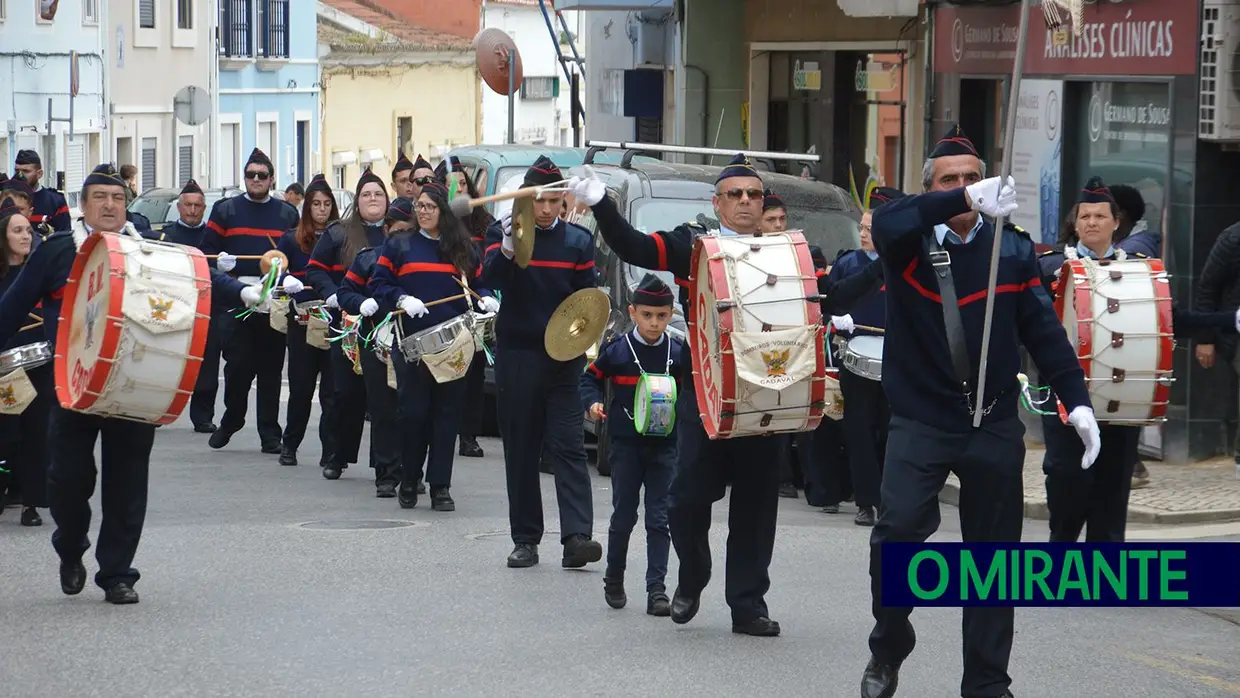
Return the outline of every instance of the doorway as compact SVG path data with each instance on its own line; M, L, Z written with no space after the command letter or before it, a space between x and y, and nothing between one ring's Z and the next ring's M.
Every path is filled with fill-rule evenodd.
M959 123L961 128L978 149L984 162L999 163L1000 147L998 142L999 98L1001 81L992 79L965 79L960 80L959 94L960 104ZM936 142L943 134L930 134Z
M304 184L308 182L307 166L310 159L309 150L309 121L299 120L296 123L295 140L296 138L295 149L296 153L295 160L295 181L300 182Z

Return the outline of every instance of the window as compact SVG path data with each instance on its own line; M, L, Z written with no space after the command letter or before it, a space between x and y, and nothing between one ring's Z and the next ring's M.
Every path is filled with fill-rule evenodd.
M220 0L219 9L219 50L221 55L231 57L251 57L253 54L251 29L252 25L251 19L253 12L252 0Z
M183 30L193 29L193 0L176 0L176 14L177 28Z
M405 153L407 145L410 143L412 136L412 117L398 117L397 120L395 158L399 158L400 154Z
M193 145L194 141L192 136L185 135L178 138L178 181L174 183L174 186L181 187L189 180L193 178L193 165L194 149Z
M221 131L219 153L220 160L219 169L222 186L238 186L239 182L242 162L240 153L241 147L241 123L221 123Z
M143 138L141 146L141 184L143 191L157 187L157 138Z
M149 29L155 28L155 0L139 0L138 15L140 28Z
M275 119L278 115L269 113L260 115L257 124L255 146L268 156L272 161L275 170L274 174L279 174L279 161L277 148L278 142L276 131L277 129Z
M0 21L6 20L7 12L6 0L0 0Z
M559 97L559 77L528 77L523 80L521 88L521 98L528 100L549 100Z
M259 0L261 57L266 58L289 58L289 0Z
M99 16L98 0L82 0L82 18L84 24L98 24Z
M333 187L337 189L345 189L345 182L344 178L345 174L345 166L333 166L333 181L334 179Z

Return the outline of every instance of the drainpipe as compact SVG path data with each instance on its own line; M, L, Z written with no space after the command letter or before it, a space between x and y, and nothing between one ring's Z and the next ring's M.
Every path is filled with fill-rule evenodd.
M100 156L100 162L114 162L113 151L112 126L113 117L110 102L108 96L109 77L111 70L111 63L108 45L107 32L110 0L102 0L99 4L98 32L99 36L99 52L101 56L101 90L100 103L101 117L104 121L101 131ZM67 186L78 186L78 184L67 184ZM84 163L89 171L89 163Z
M934 112L936 101L933 67L934 33L934 17L936 4L926 4L926 11L924 43L924 59L925 65L923 83L923 102L925 111L923 120L922 147L923 152L918 155L924 155L931 138L931 132L933 128ZM915 187L913 191L919 190Z
M218 188L222 181L220 170L219 146L220 130L219 116L220 112L219 101L219 11L215 10L208 13L210 15L207 45L211 55L209 62L208 91L211 96L212 104L210 123L208 131L208 144L209 168L208 179L210 188Z
M685 63L684 66L686 70L690 69L698 71L702 77L702 147L708 147L710 143L709 138L709 82L710 84L709 76L703 69L696 65Z

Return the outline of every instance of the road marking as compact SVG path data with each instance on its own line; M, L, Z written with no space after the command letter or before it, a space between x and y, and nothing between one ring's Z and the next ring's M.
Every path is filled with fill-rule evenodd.
M1128 528L1127 537L1130 542L1178 540L1187 540L1227 536L1240 535L1240 521L1223 523L1177 526L1171 526L1148 529Z
M1177 665L1173 662L1151 656L1133 653L1123 653L1124 656L1132 660L1163 671L1169 674L1200 684L1206 685L1236 695L1240 695L1240 683L1197 672Z

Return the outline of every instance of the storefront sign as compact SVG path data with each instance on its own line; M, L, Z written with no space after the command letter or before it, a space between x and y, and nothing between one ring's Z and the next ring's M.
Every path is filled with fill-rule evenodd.
M1077 37L1070 31L1048 29L1040 6L1029 6L1029 33L1024 70L1026 75L1192 75L1196 73L1198 41L1198 6L1197 2L1157 0L1096 1L1085 6L1082 33ZM1011 73L1019 31L1020 5L997 7L939 7L935 13L935 44L934 71L948 73L999 74Z
M806 62L803 64L798 60L794 66L793 79L793 87L795 90L808 91L819 91L821 88L821 73L818 62Z
M1016 181L1018 209L1011 216L1012 222L1028 231L1035 241L1053 245L1059 233L1062 136L1063 82L1059 80L1026 79L1021 82L1013 144L1012 175Z

